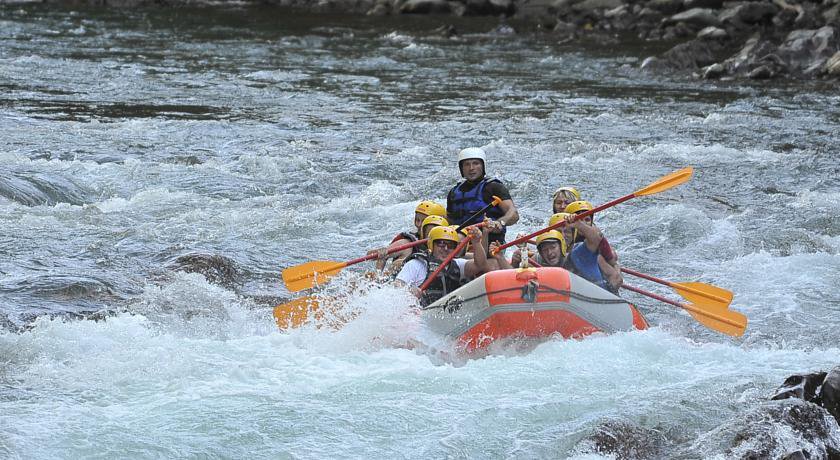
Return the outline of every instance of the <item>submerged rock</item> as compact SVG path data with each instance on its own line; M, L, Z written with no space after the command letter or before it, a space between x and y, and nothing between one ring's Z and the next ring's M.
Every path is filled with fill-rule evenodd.
M749 414L746 425L739 430L733 439L732 452L737 454L742 458L826 458L840 454L840 433L836 421L829 417L825 410L815 404L795 399L768 404ZM796 446L798 449L792 449L788 446Z
M645 459L661 457L663 447L665 443L665 436L658 431L623 420L610 420L597 427L593 433L582 441L579 449L583 453L596 453L600 455L606 455L619 459Z
M803 399L810 402L817 402L817 393L821 385L827 374L826 372L818 372L809 374L795 375L789 377L784 381L782 385L771 398L771 400L779 400L791 398L796 398Z
M177 257L170 266L171 269L188 273L198 273L204 276L209 282L232 290L241 284L240 275L238 271L236 262L225 256L209 254L188 254Z

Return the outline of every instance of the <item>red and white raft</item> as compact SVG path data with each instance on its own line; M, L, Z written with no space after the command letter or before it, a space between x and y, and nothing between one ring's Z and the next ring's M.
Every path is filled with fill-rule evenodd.
M579 338L598 332L610 332L648 329L648 323L634 305L561 268L542 267L534 268L492 271L479 277L428 306L422 312L423 321L430 330L455 342L458 348L468 353L479 351L501 339L524 339L533 340L546 339L558 334L566 338Z

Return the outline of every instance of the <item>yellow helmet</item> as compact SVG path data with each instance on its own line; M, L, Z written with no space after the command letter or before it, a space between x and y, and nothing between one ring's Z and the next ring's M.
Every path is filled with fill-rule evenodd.
M420 231L422 232L426 225L444 226L448 226L449 224L446 218L436 215L428 215L422 222L420 227ZM421 238L425 237L421 232Z
M576 213L592 210L593 208L592 204L587 201L582 201L578 200L567 205L564 211L567 213L575 214Z
M553 215L551 217L549 221L549 226L553 226L559 222L565 220L566 216L572 215L569 213L565 212L561 212Z
M457 233L453 227L445 226L439 226L430 230L428 237L427 246L430 251L433 249L434 245L437 240L445 240L455 242L456 244L460 241Z
M564 256L567 252L567 246L562 232L555 230L551 230L542 234L541 234L536 238L537 248L545 241L550 241L554 240L559 242L561 246L561 251Z
M435 215L445 217L446 215L446 211L445 207L434 201L426 200L419 203L415 209L415 213L420 213L429 216Z
M581 196L579 192L576 188L572 187L561 187L556 190L552 196L553 200L557 198L557 195L564 192L568 192L574 196L576 201L577 200L581 200Z

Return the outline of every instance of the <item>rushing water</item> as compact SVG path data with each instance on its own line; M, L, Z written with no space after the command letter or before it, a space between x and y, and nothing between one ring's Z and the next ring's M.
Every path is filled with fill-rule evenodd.
M0 10L0 458L212 457L316 458L349 457L557 457L594 455L589 437L603 423L624 423L643 433L633 442L655 445L656 456L695 458L744 453L753 445L730 446L734 434L788 374L835 366L840 360L840 165L837 155L840 102L835 86L819 84L742 85L650 76L637 70L641 58L658 51L643 44L558 44L555 37L497 33L495 19L456 23L460 36L449 40L433 30L450 18L391 19L304 17L266 10L73 11L9 5ZM281 268L315 259L348 260L410 226L414 204L425 198L442 199L458 178L455 152L479 144L489 151L489 171L507 183L523 217L513 231L537 229L549 215L550 192L559 185L576 185L596 204L627 194L686 164L697 167L693 181L659 196L635 199L599 214L598 220L627 266L674 281L701 280L735 291L734 308L750 317L746 336L735 340L709 331L675 308L631 295L656 327L648 331L545 343L528 352L501 350L484 359L454 362L427 348L404 349L399 344L424 338L407 294L394 288L375 289L349 299L359 316L340 330L305 328L283 334L272 324L269 297L290 298L279 278ZM228 257L237 278L224 286L172 269L177 258L198 253ZM777 456L803 446L802 438L781 428L772 432ZM633 280L634 284L674 298L672 291ZM108 311L97 320L75 319L94 311Z

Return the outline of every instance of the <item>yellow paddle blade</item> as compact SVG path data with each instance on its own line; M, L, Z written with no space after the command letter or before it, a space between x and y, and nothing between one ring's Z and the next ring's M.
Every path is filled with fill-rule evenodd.
M681 184L689 180L693 173L693 167L687 167L665 176L634 193L635 196L641 196L659 193Z
M287 288L291 292L295 292L306 289L309 289L324 283L339 273L347 264L346 262L320 261L312 261L303 264L287 268L283 270L282 275L283 280Z
M670 284L677 293L687 300L694 303L719 304L725 309L731 304L733 297L733 293L725 289L716 286L698 282L689 282L679 283L675 282Z
M279 329L286 329L299 327L312 317L319 307L319 302L317 298L313 296L306 296L294 300L290 302L276 306L273 313Z
M738 312L723 308L718 305L700 304L685 304L681 306L690 313L698 322L711 329L732 336L739 337L743 335L747 326L748 321L746 316Z

